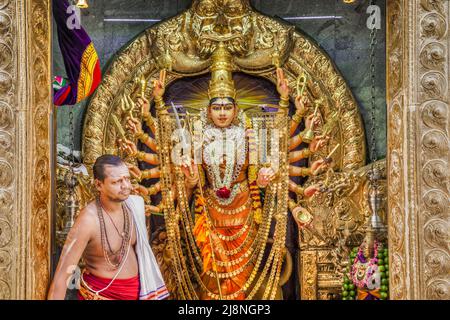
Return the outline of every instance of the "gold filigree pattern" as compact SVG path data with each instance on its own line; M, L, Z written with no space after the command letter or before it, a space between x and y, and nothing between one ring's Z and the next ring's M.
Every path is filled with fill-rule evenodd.
M415 63L403 64L404 76L400 79L389 79L388 86L400 84L388 97L388 114L389 128L388 147L389 207L389 239L391 270L390 286L392 299L449 299L449 248L450 230L449 226L448 145L449 140L448 89L449 70L448 69L450 37L448 23L450 8L448 1L420 0L422 1L388 1L388 47L400 46L403 58L393 57L404 63L408 58ZM388 74L392 74L394 66L389 65ZM394 135L395 128L401 128L398 135ZM408 31L420 29L420 34ZM390 60L394 53L389 51ZM408 26L402 24L408 20Z
M0 40L1 44L0 83L0 258L2 262L0 262L0 299L10 299L16 296L13 291L16 285L16 277L13 270L19 265L17 260L21 256L15 253L14 247L18 240L17 235L12 232L15 221L12 213L17 206L17 201L13 195L17 183L15 162L16 152L14 145L17 132L15 121L14 109L13 87L13 83L11 75L17 72L15 68L16 61L16 57L13 53L16 49L17 44L14 38L16 31L14 26L9 16L15 16L15 8L11 3L0 3Z
M50 195L50 126L51 96L48 84L50 80L50 1L20 1L0 1L0 161L0 299L44 298L49 281L50 263L50 218L51 214Z
M420 156L417 164L422 180L417 191L418 196L417 201L420 209L430 208L430 200L434 208L447 208L441 211L434 210L435 215L418 215L417 224L418 233L415 245L422 243L424 248L418 252L417 259L423 267L417 270L424 270L424 273L418 276L419 280L416 287L418 289L417 296L423 299L450 299L450 276L448 271L450 267L450 221L449 198L450 188L449 179L450 175L449 164L449 121L448 80L450 74L448 68L450 58L448 52L450 41L448 22L450 15L450 3L446 1L422 1L422 9L419 14L427 24L435 32L429 32L423 35L423 42L419 59L421 66L432 71L436 82L433 87L442 90L435 89L436 95L428 94L422 97L422 106L419 110L418 136L422 138L417 142L421 145ZM430 199L429 195L438 195L443 194L448 195L444 198L435 196ZM426 83L422 82L425 93L427 91Z
M50 279L50 269L51 227L51 189L50 185L51 177L50 161L51 137L50 119L52 104L52 98L49 85L51 60L50 47L50 31L51 19L50 1L46 0L40 1L34 0L26 3L31 13L30 17L29 50L31 50L30 63L30 79L32 79L32 89L30 93L31 102L32 125L31 129L33 139L31 145L33 164L33 171L31 177L33 184L31 192L32 198L32 212L29 226L31 234L29 256L31 263L28 273L31 299L44 299Z
M406 259L405 247L404 228L406 222L404 216L404 207L403 160L403 145L401 141L398 137L404 137L404 112L405 106L402 94L405 69L404 61L405 57L405 49L403 43L404 22L403 17L407 8L406 2L402 0L388 1L387 14L387 46L389 51L388 60L388 73L389 75L387 88L390 88L388 92L388 148L387 171L389 182L388 186L389 202L388 204L389 212L388 230L389 236L390 270L392 270L392 274L390 278L391 299L406 299L406 284L404 264Z

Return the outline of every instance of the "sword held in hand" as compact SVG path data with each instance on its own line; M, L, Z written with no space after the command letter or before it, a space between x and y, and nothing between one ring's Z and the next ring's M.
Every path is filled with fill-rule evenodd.
M186 133L184 128L182 127L180 118L177 110L176 107L173 102L171 102L172 110L173 110L177 126L179 130L180 134L180 140L183 152L188 149L190 151L190 147L187 141ZM191 177L193 177L194 173L191 166L191 155L189 154L183 154L182 158L182 163L186 165L187 165Z

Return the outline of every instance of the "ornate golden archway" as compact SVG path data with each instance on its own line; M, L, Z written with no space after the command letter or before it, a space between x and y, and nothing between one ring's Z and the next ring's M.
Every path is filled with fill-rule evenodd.
M1 0L0 5L0 299L44 299L50 279L52 213L52 168L54 164L52 160L52 123L53 119L50 81L51 77L51 17L50 0Z
M275 69L273 65L273 56L277 57L286 73L292 89L295 89L298 77L305 73L309 76L308 93L314 99L324 98L320 110L325 122L340 107L338 131L330 145L331 149L339 143L339 169L357 169L365 164L365 142L363 126L356 102L343 78L338 72L329 57L311 40L291 27L252 10L243 21L244 29L252 29L254 33L251 40L255 42L254 48L235 58L236 71L242 72L266 78L275 83ZM143 76L151 83L158 77L161 64L170 56L172 72L168 75L168 83L184 77L208 73L211 60L189 46L183 47L181 42L195 42L200 40L201 34L192 20L197 15L193 7L185 12L145 31L119 53L104 76L104 80L93 97L88 107L83 130L82 147L83 161L88 167L92 165L97 157L106 152L117 153L115 139L117 135L111 116L116 115L120 119L123 113L119 100L125 95L135 95L139 92L140 84L137 80Z
M449 228L448 142L449 138L449 56L450 39L449 24L450 2L442 0L388 0L387 20L388 34L387 44L388 92L388 162L389 196L390 279L393 299L449 299L450 285L448 273L450 263L448 246ZM0 229L0 299L44 299L50 277L51 209L51 167L51 130L52 112L50 88L51 72L51 16L49 0L0 0ZM117 76L106 75L105 82L110 83L97 93L95 99L105 104L96 106L99 116L95 115L86 123L91 129L84 132L85 148L94 147L91 157L86 159L87 163L111 145L100 142L96 132L110 134L113 129L107 124L110 114L116 110L115 93L125 82L128 92L133 90L132 80L140 67L150 79L155 71L152 66L151 45L153 41L150 34L146 33L123 51L121 60L116 61L110 70ZM295 66L323 75L330 66L321 67L319 63L306 66L288 57L285 67L290 66L290 78L297 74ZM338 85L342 79L338 76L333 79ZM294 33L293 40L303 39ZM304 39L304 44L310 44L310 40ZM317 52L317 48L312 46L313 52ZM344 96L351 97L347 91Z

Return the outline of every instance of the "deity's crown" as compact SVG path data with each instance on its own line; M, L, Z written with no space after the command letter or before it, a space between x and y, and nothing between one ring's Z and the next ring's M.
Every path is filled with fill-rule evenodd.
M226 48L224 44L220 41L219 45L214 52L211 57L212 61L211 70L211 78L209 86L208 95L209 99L229 97L236 99L236 91L232 75L233 67L232 56Z

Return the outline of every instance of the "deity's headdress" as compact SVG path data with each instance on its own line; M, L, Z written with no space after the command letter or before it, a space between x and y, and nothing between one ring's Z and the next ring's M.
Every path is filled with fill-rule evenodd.
M232 74L233 68L232 56L226 48L224 44L221 41L218 46L212 55L211 78L209 86L208 95L209 99L230 97L236 100L236 91L234 83Z

